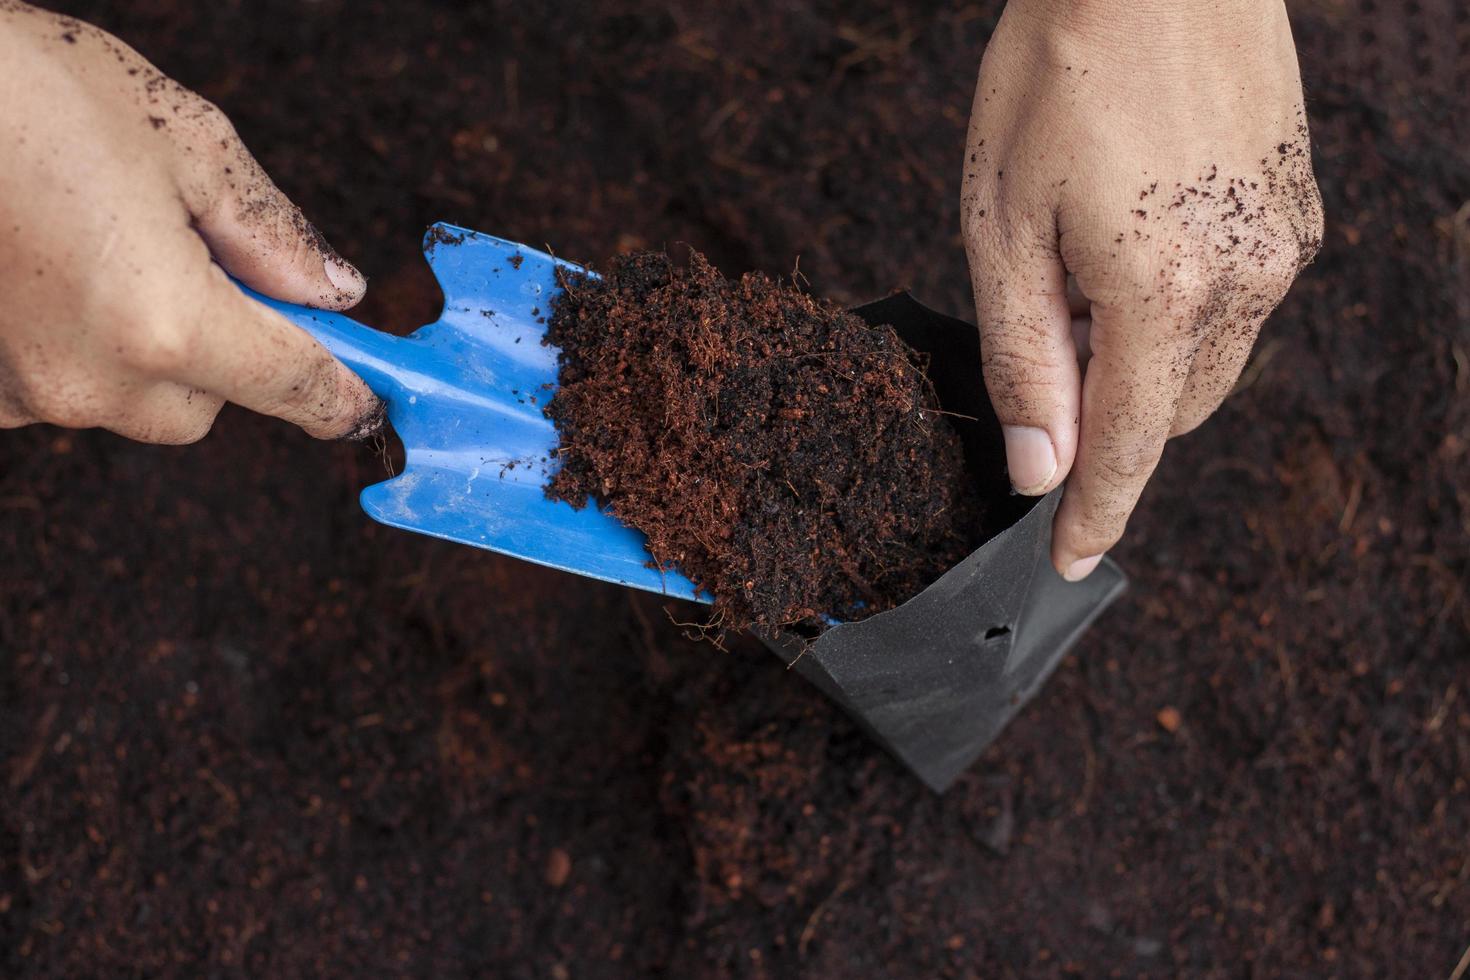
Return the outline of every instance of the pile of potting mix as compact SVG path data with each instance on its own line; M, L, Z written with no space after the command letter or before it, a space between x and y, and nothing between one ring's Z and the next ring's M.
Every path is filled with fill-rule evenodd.
M561 348L559 388L546 410L560 432L559 469L547 487L548 495L584 507L590 498L645 536L654 564L683 572L714 599L713 630L760 628L862 618L904 602L964 557L974 546L983 509L965 469L960 440L941 411L918 357L889 326L876 326L763 274L728 281L698 252L682 267L663 252L644 252L614 260L607 276L567 275L548 327L548 341Z

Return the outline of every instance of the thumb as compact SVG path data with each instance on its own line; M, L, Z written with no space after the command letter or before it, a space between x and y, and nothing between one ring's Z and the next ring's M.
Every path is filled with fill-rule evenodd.
M343 310L355 305L366 292L366 279L331 247L295 204L280 191L220 114L216 114L221 133L212 143L213 151L200 157L184 191L196 228L222 268L254 289L273 298L326 309Z
M1066 272L1055 246L1037 246L1040 235L1021 233L1007 239L1026 243L1032 251L1023 255L1004 247L992 250L971 248L970 261L981 339L982 364L987 391L1003 429L1010 480L1017 492L1029 495L1045 494L1063 481L1071 467L1076 453L1081 381L1066 288Z

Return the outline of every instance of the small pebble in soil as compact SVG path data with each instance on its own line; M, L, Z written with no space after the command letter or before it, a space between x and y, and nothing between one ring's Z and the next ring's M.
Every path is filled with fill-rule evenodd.
M569 854L561 848L553 848L548 856L545 877L547 884L553 887L560 888L568 881L572 868L572 862Z

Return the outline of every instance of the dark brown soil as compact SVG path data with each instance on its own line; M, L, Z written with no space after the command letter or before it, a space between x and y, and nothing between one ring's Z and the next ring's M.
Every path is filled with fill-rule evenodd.
M354 497L385 468L367 448L317 443L284 425L229 409L204 444L177 450L43 428L0 433L0 968L4 976L869 977L1448 977L1465 949L1470 890L1470 326L1470 265L1467 7L1458 0L1293 2L1329 231L1317 261L1267 325L1240 392L1201 430L1171 445L1117 554L1134 583L996 744L945 798L932 798L817 694L752 641L721 653L683 638L654 599L378 526L361 516ZM797 258L816 292L855 304L902 284L945 312L971 316L957 214L964 128L979 55L1001 5L878 3L569 4L392 2L75 3L68 10L102 22L227 111L267 168L372 284L361 317L404 331L435 316L438 296L418 251L423 228L442 218L585 259L687 240L726 270L788 274Z
M757 272L729 282L697 251L680 267L664 252L643 252L615 259L605 276L568 275L548 323L548 341L560 348L558 390L545 410L560 432L559 470L547 486L548 496L585 507L590 498L645 535L654 565L679 569L714 599L710 630L774 629L799 623L820 629L826 616L855 621L905 602L966 556L978 543L982 509L967 473L961 442L941 412L919 356L888 326L876 326Z

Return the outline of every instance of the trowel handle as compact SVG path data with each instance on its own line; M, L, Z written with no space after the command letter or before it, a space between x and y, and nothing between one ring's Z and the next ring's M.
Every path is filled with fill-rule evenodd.
M406 361L410 353L402 338L373 329L339 313L292 304L266 297L240 284L247 295L281 314L292 323L307 331L333 355L364 380L375 394L390 405L411 385L411 378L416 373Z

